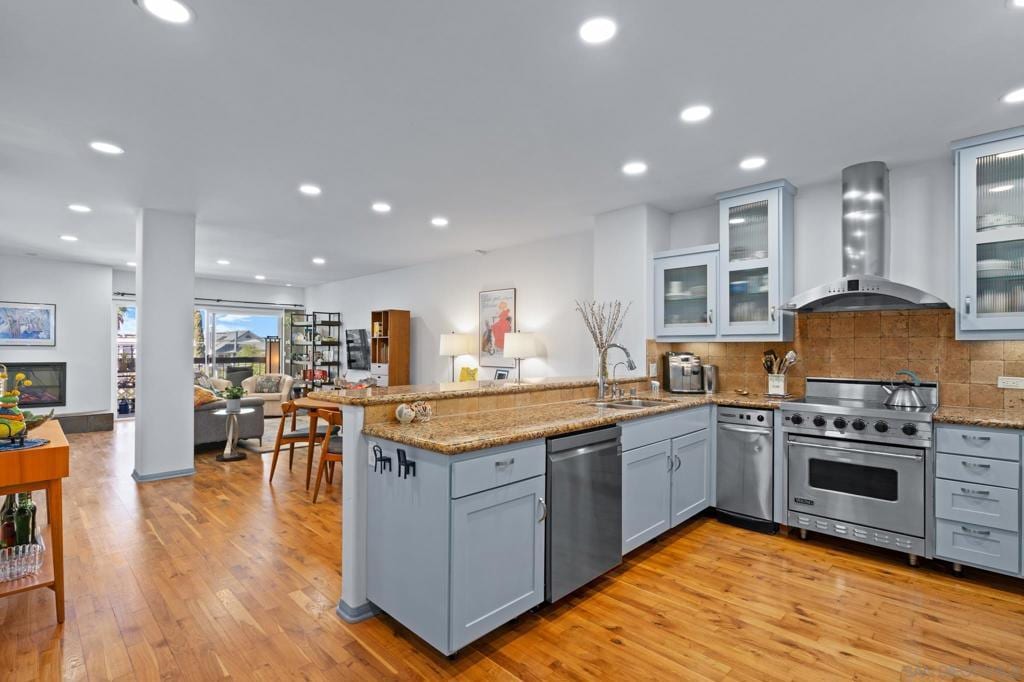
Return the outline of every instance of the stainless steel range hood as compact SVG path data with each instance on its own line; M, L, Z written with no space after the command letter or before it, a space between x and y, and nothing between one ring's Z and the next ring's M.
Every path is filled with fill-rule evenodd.
M842 170L842 209L843 278L800 293L782 307L786 310L813 311L860 311L948 306L944 301L922 290L889 280L889 255L890 249L889 170L884 162L874 161L850 166Z

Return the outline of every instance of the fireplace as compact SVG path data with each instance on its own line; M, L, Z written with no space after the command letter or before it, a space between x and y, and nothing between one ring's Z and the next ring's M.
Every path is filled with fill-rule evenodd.
M22 387L19 401L20 407L27 409L66 406L66 363L60 362L47 363L41 362L19 363L8 363L4 363L7 368L8 378L7 387L9 391L13 387L14 377L19 373L23 373L33 384L28 387Z

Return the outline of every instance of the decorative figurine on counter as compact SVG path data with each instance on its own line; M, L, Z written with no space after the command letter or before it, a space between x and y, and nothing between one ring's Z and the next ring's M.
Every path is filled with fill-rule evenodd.
M24 415L18 406L18 396L9 394L0 397L0 438L9 439L12 441L19 441L24 445L24 438L26 430L26 424Z

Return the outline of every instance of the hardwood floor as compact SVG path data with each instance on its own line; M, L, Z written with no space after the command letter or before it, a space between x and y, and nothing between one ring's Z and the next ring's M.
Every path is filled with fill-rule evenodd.
M266 483L270 455L230 464L217 463L213 453L198 456L196 477L137 485L131 480L133 424L118 422L115 433L71 435L72 473L65 486L67 621L58 627L49 590L0 599L0 678L5 680L208 679L582 679L1021 679L1024 672L1024 583L975 571L958 580L938 561L910 569L900 555L817 537L808 541L750 533L702 517L630 555L623 566L557 605L546 605L490 635L449 662L386 616L349 626L333 613L340 590L340 508L337 482L312 506L304 489L305 454L297 455L295 471L278 470L273 488Z

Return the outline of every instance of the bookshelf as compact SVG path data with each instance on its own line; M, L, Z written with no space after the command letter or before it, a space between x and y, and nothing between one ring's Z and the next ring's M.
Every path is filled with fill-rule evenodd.
M410 311L389 309L371 312L370 339L371 363L371 374L380 386L389 386L408 385L410 381Z

